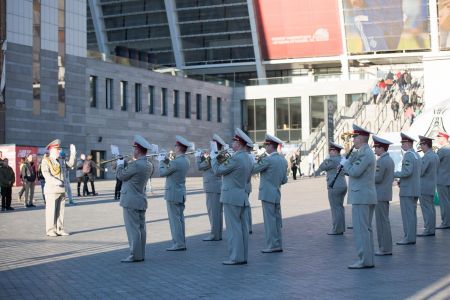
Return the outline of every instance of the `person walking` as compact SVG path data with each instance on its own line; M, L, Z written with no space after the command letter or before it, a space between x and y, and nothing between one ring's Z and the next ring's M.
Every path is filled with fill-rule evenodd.
M399 102L394 99L393 99L391 103L391 108L393 112L394 119L397 120L399 113Z
M76 167L77 187L77 196L80 197L82 196L80 192L82 182L83 184L83 196L85 196L89 195L89 191L87 186L87 182L85 180L86 175L85 174L83 170L84 163L86 159L85 154L82 153L76 163Z
M291 168L294 181L295 180L297 179L297 171L299 170L300 162L300 156L296 153L298 152L294 152L291 157L290 160ZM301 178L301 171L299 171L299 174Z
M25 197L24 202L24 206L28 208L29 207L36 207L33 203L34 196L34 192L36 177L36 170L34 165L33 156L34 155L30 154L22 165L21 169L21 173L22 183L23 184Z
M2 203L1 208L2 211L9 210L15 210L11 207L12 195L12 188L15 182L15 174L12 168L8 164L8 158L3 158L0 162L0 183Z
M308 176L310 177L314 175L315 177L315 165L314 160L315 156L315 152L313 149L308 155L307 160L308 158L308 163L309 167L308 172Z
M86 160L83 163L84 182L84 183L86 187L86 193L89 194L88 190L87 189L87 183L89 180L91 187L91 194L92 196L96 196L99 194L95 192L95 187L94 183L96 175L95 174L95 170L99 170L104 171L104 169L97 165L92 159L92 155L88 155ZM85 190L83 186L83 195L85 192Z
M146 232L146 227L145 214L148 206L145 192L146 184L152 173L154 167L147 160L146 155L148 150L152 148L151 144L141 136L135 134L133 148L133 161L129 163L126 168L123 158L117 161L117 171L116 176L123 182L121 193L120 205L123 209L123 216L128 240L130 249L130 255L120 261L124 263L141 262L145 260Z
M44 156L42 156L39 162L37 173L37 179L39 180L41 188L43 200L45 205L46 202L44 190L45 184L45 178L42 173L42 160L47 157L48 157L48 153L45 153Z

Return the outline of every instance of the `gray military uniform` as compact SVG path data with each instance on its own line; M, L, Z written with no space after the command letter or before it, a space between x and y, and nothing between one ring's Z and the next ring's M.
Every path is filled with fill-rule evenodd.
M222 240L223 222L223 205L220 201L220 197L222 181L222 176L216 176L212 170L211 165L210 157L203 159L199 156L196 161L197 163L198 170L203 171L203 184L204 190L206 194L206 203L211 229L209 239L214 240Z
M58 160L48 157L42 160L41 170L46 182L44 189L44 192L46 200L46 208L45 212L46 220L46 233L48 234L64 232L64 219L65 197L65 187L63 179L64 177L63 171ZM75 162L75 157L72 153L68 162L66 162L67 166L72 167Z
M153 171L152 165L147 161L146 157L142 157L129 163L124 168L124 165L118 165L116 176L122 182L120 204L123 208L123 215L132 259L139 261L145 259L146 233L146 228L145 215L147 207L147 198L145 192L146 185Z
M348 203L352 205L352 212L353 230L355 237L355 242L359 259L358 263L362 266L374 266L374 252L372 222L375 206L377 202L375 183L375 167L376 161L375 156L368 144L364 144L357 151L353 152L349 159L343 166L345 173L349 175L348 199Z
M185 237L185 226L184 213L186 197L186 188L185 184L186 180L186 175L190 165L189 161L184 154L178 156L167 164L161 161L159 167L160 176L166 177L165 190L164 198L166 201L171 233L172 235L173 247L179 249L186 248Z
M387 151L378 158L376 165L375 182L377 197L377 203L375 209L375 215L377 231L378 246L381 253L392 253L392 236L389 215L389 202L392 201L392 187L394 179L394 174L395 164Z
M266 157L256 164L253 167L252 173L261 173L258 199L262 201L264 223L266 243L269 250L272 249L282 249L282 221L280 201L281 197L280 187L287 182L287 161L276 152L273 152L272 154Z
M252 227L252 214L251 205L249 204L247 211L248 217L247 215L249 233L251 233L253 232ZM247 194L249 198L249 196L252 191L252 185L251 181L252 177L250 176L247 181L247 184L245 188ZM254 160L252 155L250 154L252 153L248 153L249 160L252 165L254 165Z
M402 162L402 167L400 171L394 173L394 178L400 178L400 201L401 211L404 233L404 237L403 242L411 243L415 243L417 231L417 216L416 212L417 208L417 201L420 194L421 185L420 182L421 160L417 153L413 149L409 149L404 155Z
M437 188L440 202L441 216L442 222L441 227L447 228L450 227L450 145L447 145L436 151L440 161L439 164L437 182Z
M335 182L333 188L330 187L331 184L336 175L338 168L340 164L341 156L337 155L331 156L323 161L320 165L317 172L319 173L326 170L327 174L326 178L328 193L328 198L330 205L332 220L332 225L331 234L342 234L345 230L345 210L343 205L345 196L347 192L347 184L344 172L340 173Z
M246 262L248 258L248 238L249 234L248 225L248 209L249 205L248 196L245 189L248 179L251 175L252 168L253 166L246 151L240 150L235 153L232 157L222 164L218 164L217 159L213 158L211 161L213 170L216 175L223 175L222 182L221 196L220 200L224 205L224 212L227 231L227 236L229 247L230 260L234 262Z
M436 213L434 205L434 197L436 189L437 183L437 172L439 164L439 158L437 154L430 150L426 152L422 158L421 176L420 177L421 191L419 200L424 220L424 230L423 235L431 234L429 235L435 234L436 220Z

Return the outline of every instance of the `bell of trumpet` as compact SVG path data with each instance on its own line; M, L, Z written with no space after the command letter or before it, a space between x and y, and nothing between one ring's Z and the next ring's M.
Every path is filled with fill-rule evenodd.
M230 148L226 149L224 149L218 152L216 158L218 164L222 164L226 162L229 158L230 159L233 154L233 150Z

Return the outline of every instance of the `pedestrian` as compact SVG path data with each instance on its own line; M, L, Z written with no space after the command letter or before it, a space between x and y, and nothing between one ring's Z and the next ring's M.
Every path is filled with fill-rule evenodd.
M248 213L247 211L249 206L248 195L246 191L247 180L251 175L253 165L246 150L247 144L253 144L252 140L240 129L236 127L232 147L235 153L220 164L216 153L211 153L211 163L214 173L219 176L223 176L222 178L221 201L224 206L224 213L227 232L229 255L229 259L222 262L225 265L238 265L247 264L248 256L248 240L249 236L248 221Z
M374 254L378 256L392 255L392 236L389 215L389 202L392 201L392 187L394 179L394 171L395 165L393 160L390 156L388 152L389 147L392 143L375 135L373 136L374 146L374 151L378 157L376 164L375 182L377 198L377 203L375 207L375 214L377 233L378 249Z
M140 262L145 260L146 232L146 227L145 214L148 206L145 192L146 184L152 173L153 167L147 160L146 154L148 150L152 148L151 144L141 136L135 134L133 149L133 160L125 168L125 163L123 158L117 160L117 178L123 182L120 203L123 209L123 214L126 231L130 249L130 255L120 261L124 263Z
M375 85L372 90L371 93L372 93L373 103L376 104L377 98L380 93L380 88L376 85Z
M70 169L67 165L65 152L61 149L59 159L62 171L66 197L69 201L69 205L76 205L76 204L73 200L73 198L70 183Z
M332 221L331 231L327 232L328 235L342 235L345 231L345 210L343 205L345 196L347 192L347 184L345 178L344 172L342 172L337 176L338 167L342 158L340 154L343 147L335 143L330 143L329 148L329 157L322 162L319 167L317 173L324 171L328 172L327 173L326 181L328 193L328 198L330 206Z
M19 170L19 177L22 183L22 186L19 192L18 193L19 198L19 202L22 202L22 198L25 191L26 187L23 181L24 181L23 177L22 176L22 171L21 173L22 168L26 161L26 158L24 157L20 157ZM25 202L24 203L25 205Z
M45 214L46 220L46 235L50 237L65 236L70 235L65 231L64 224L65 192L65 187L64 185L62 168L58 159L60 155L61 143L58 138L47 145L47 149L49 152L49 157L44 158L42 162L42 173L46 182L44 189L46 200ZM75 165L76 148L72 143L70 146L70 156L69 160L64 162L71 168Z
M403 226L404 235L403 239L396 243L398 245L408 245L416 243L417 225L417 213L416 215L418 197L420 196L420 186L421 159L414 149L413 144L415 140L411 137L404 133L401 133L401 149L406 152L403 157L401 170L394 173L394 178L400 178L400 185L399 183L400 191L400 204Z
M260 182L258 199L261 200L263 212L266 246L267 247L260 252L267 253L283 252L282 241L282 226L281 201L281 193L280 189L283 184L287 183L287 161L277 151L278 146L282 145L282 141L276 137L266 133L265 141L267 156L258 161L253 167L252 174L260 173Z
M45 178L42 173L42 162L44 158L48 157L48 153L45 153L44 156L41 157L38 167L37 174L37 179L39 180L41 188L42 195L44 203L45 204L46 202L44 190L45 184Z
M34 165L33 156L31 153L30 155L28 155L21 168L21 172L22 184L23 184L25 197L24 202L24 206L28 208L29 207L36 207L33 203L34 196L34 192L36 177L36 170Z
M313 149L308 155L307 160L308 158L308 165L309 167L308 172L308 176L310 177L314 175L315 177L315 165L314 161L315 157L315 152Z
M293 152L290 159L291 168L294 181L295 180L297 179L297 172L299 169L299 175L301 178L300 161L300 157L295 150L294 154Z
M440 225L435 228L438 229L446 229L450 228L450 145L448 140L449 136L447 132L440 131L437 136L439 149L437 152L439 159L439 163L437 181L437 188L439 199L441 214L441 219L442 221Z
M214 173L211 167L211 158L208 152L198 153L196 159L198 170L203 172L203 186L206 196L206 203L207 209L211 230L207 237L201 239L204 241L218 241L222 240L223 222L223 205L220 201L222 181L222 177L214 174ZM218 151L224 150L224 147L229 147L219 135L215 134L213 136L213 142L217 144Z
M104 171L104 169L97 165L92 159L92 155L88 155L86 160L83 163L84 182L86 187L86 193L89 194L88 190L87 189L87 183L89 180L91 187L91 194L92 196L96 196L99 194L95 192L95 187L94 183L96 175L95 176L95 171L98 170ZM83 186L83 195L85 191Z
M402 93L401 100L403 104L404 108L405 107L409 104L409 100L410 100L408 95L404 90Z
M375 156L368 144L368 140L371 133L365 129L353 124L353 142L355 150L347 160L344 156L340 163L343 167L343 171L348 174L349 178L348 195L348 203L352 204L352 213L353 231L355 238L355 242L359 259L354 263L348 266L349 269L374 268L374 252L372 222L374 212L377 201L375 182Z
M394 99L393 99L391 104L391 108L393 112L394 119L397 120L399 112L399 102Z
M15 210L11 207L12 195L12 188L15 182L15 174L12 168L8 164L8 158L4 158L0 160L0 180L1 194L2 202L1 209L2 211L9 210Z
M122 184L122 180L120 180L117 176L117 164L118 163L114 162L112 164L112 169L115 173L116 171L116 181L114 193L114 200L120 200ZM127 166L127 163L128 162L124 161L124 168L128 167ZM122 158L120 157L122 156L117 156L118 159ZM150 180L151 179L147 180L150 181ZM148 182L147 183L148 185Z
M182 251L186 250L185 230L185 224L184 213L186 198L186 188L185 184L186 180L186 175L190 165L189 161L185 154L187 150L192 144L183 137L177 135L176 140L174 156L176 156L172 160L160 158L159 167L160 177L166 177L164 200L166 200L169 221L172 238L172 246L166 249L168 251Z
M436 213L434 205L434 197L437 185L437 173L439 165L439 157L432 149L432 143L433 139L419 135L420 143L420 148L423 153L420 179L421 187L421 191L419 199L421 209L424 222L424 228L423 232L416 235L421 237L428 236L435 236L436 218Z
M83 170L84 163L86 159L85 154L81 153L83 154L80 154L79 158L76 163L76 167L77 187L77 196L81 198L80 188L81 190L81 185L83 182L83 197L89 195L89 191L87 186L87 182L85 179L86 176Z

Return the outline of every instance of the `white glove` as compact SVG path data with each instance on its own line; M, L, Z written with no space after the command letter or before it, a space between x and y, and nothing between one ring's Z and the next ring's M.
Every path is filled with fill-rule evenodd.
M75 155L76 153L76 148L74 144L70 144L70 155Z
M167 153L159 153L157 157L157 160L160 162L165 160L166 154Z
M202 153L202 151L201 150L197 150L196 152L195 150L195 154L194 152L195 157L200 157Z
M344 165L347 161L348 159L344 157L342 157L340 163L340 165L344 166Z
M124 164L124 159L122 158L123 159L118 159L117 162L117 167L125 165Z

